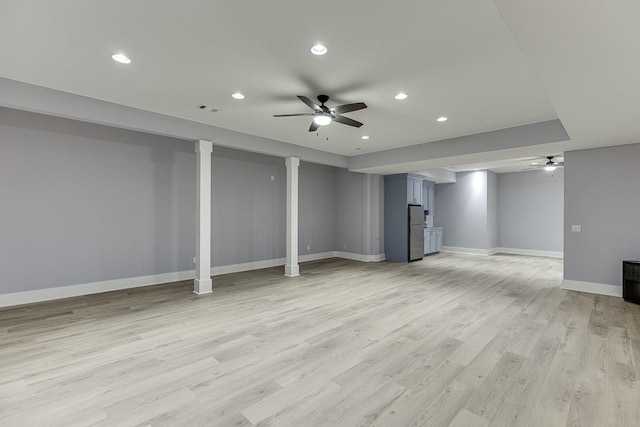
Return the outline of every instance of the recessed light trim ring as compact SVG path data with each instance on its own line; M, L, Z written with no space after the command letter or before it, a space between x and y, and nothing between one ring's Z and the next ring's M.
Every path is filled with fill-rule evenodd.
M112 55L112 59L117 62L124 64L129 64L132 62L130 58L129 58L125 55L121 53L116 53Z
M327 54L328 50L326 46L320 43L315 43L310 49L311 53L317 56L321 56Z

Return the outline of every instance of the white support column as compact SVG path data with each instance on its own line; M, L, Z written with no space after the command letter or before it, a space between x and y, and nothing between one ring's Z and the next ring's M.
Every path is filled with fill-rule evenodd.
M285 162L287 169L287 184L286 229L286 255L285 276L292 277L299 276L298 253L298 174L300 162L299 158L295 157L288 157Z
M363 179L362 210L362 255L372 255L372 185L372 175L368 174L363 174L362 179Z
M196 245L196 276L194 282L194 293L200 295L212 293L211 265L211 166L213 146L212 141L200 140L195 142L195 148L197 155L197 222Z

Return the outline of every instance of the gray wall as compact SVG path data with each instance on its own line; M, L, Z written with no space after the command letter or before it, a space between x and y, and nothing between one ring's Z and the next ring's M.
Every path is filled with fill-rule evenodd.
M348 171L343 169L336 169L337 202L336 219L335 250L345 252L368 255L375 255L384 253L384 186L383 177L379 175L370 175Z
M615 285L620 285L622 281L622 259L640 259L640 144L570 152L565 152L565 166L564 279ZM571 232L571 224L582 225L582 232L578 233Z
M285 239L283 235L285 228L286 180L284 160L280 158L229 149L215 146L212 161L212 265L217 266L249 262L274 258L285 257Z
M304 254L328 252L336 250L337 220L339 191L336 191L338 181L337 176L345 170L306 162L301 162L299 181L299 253ZM280 235L284 237L285 231L284 212L282 213L283 227ZM284 207L287 199L283 198ZM286 191L286 177L284 181ZM283 163L284 159L278 159ZM310 245L310 251L306 247Z
M192 269L195 241L195 155L192 143L58 118L0 108L0 243L0 293L5 293L156 274Z
M436 184L436 207L434 219L435 226L444 228L444 246L479 249L488 249L492 247L488 236L487 193L487 171L474 171L457 173L457 182L453 184Z
M215 146L212 163L212 266L219 266L285 257L286 197L286 169L284 159L265 155L236 150ZM335 250L336 218L336 168L301 161L299 172L299 254L312 254Z
M361 254L363 253L362 236L363 229L362 225L363 211L363 174L351 172L341 169L337 170L337 184L338 210L336 211L337 219L337 231L336 250Z
M498 174L487 170L487 230L488 248L494 248L498 247Z
M9 109L0 108L0 272L0 293L7 293L188 270L193 269L192 258L195 252L195 154L192 142ZM212 264L218 266L285 257L285 224L286 184L284 159L215 146L212 163ZM363 254L363 175L331 167L302 162L300 168L300 254L345 250Z
M498 246L506 248L527 249L547 251L562 252L564 236L563 229L564 213L564 172L561 167L552 172L547 172L543 170L498 174L498 216L499 220L498 239Z

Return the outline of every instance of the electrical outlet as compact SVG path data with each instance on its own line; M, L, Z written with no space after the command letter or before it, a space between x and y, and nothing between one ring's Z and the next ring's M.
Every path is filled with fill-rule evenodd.
M581 232L581 225L571 225L571 231L574 232Z
M193 264L196 264L197 263L197 259L198 258L194 257L192 259Z
M310 248L310 245L307 245L307 249L309 252Z
M275 177L273 176L270 177L272 182L273 181L275 180Z
M347 249L347 244L345 244L343 245L344 249Z

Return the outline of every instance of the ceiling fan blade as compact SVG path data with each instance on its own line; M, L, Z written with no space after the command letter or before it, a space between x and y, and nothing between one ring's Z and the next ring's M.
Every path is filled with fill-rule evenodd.
M322 111L321 107L317 105L317 104L307 97L303 96L297 96L300 100L308 106L315 111Z
M560 167L564 167L564 162L556 162L556 164L555 162L556 166Z
M316 121L312 121L311 125L309 129L309 132L315 132L319 127L319 125L314 122Z
M357 121L343 116L337 115L334 117L334 121L343 124L355 127L360 127L364 124L362 123Z
M312 116L315 114L311 113L300 113L298 114L285 114L273 115L273 117L285 117L302 116Z
M359 110L366 108L368 108L366 104L362 102L358 102L360 103L355 103L342 105L331 108L331 111L337 114L341 114Z

